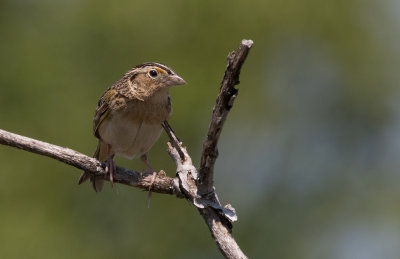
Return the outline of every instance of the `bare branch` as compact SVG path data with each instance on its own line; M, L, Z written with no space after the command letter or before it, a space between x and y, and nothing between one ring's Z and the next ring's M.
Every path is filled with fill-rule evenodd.
M199 176L200 190L203 195L213 191L213 172L214 166L218 153L217 145L224 123L238 93L238 91L235 87L235 85L239 84L239 76L242 64L243 64L254 42L250 40L242 40L242 41L237 50L229 54L227 58L228 62L227 66L216 103L213 109L213 112L207 136L203 144L203 150L199 170Z
M207 208L203 209L199 209L199 211L208 226L211 233L219 249L225 258L234 259L239 259L237 258L243 259L247 258L247 257L240 248L229 230L226 225L221 219L220 215L216 211L211 208Z
M109 178L105 177L104 164L95 159L73 150L26 137L5 131L0 129L0 144L11 146L31 152L50 157L83 170L93 173L100 177L103 176L105 180L109 180ZM152 174L148 174L132 171L128 169L117 166L117 170L114 181L123 184L148 190L152 178ZM177 186L176 179L168 177L157 177L152 188L153 192L178 195L178 197L183 197Z
M185 148L176 136L174 132L167 122L164 122L163 126L167 134L170 138L170 142L168 144L168 152L176 164L177 170L177 177L179 180L179 186L187 200L189 200L192 204L198 208L200 214L203 218L208 226L212 236L222 254L227 258L247 258L238 245L233 237L231 232L232 228L232 222L236 221L237 217L234 209L229 204L224 207L222 207L215 192L211 192L207 196L203 197L199 195L198 186L195 180L198 178L197 174L197 170L193 165L190 157Z
M169 121L164 121L164 123L162 125L166 133L170 139L170 140L176 149L178 153L181 160L185 160L185 156L184 152L181 147L179 143L180 143L180 141L175 134L174 130L171 127L168 122Z
M163 126L170 139L168 152L175 162L177 169L177 177L179 180L179 184L184 196L196 206L208 226L213 238L216 242L219 249L226 258L247 258L238 245L232 235L232 222L237 220L236 212L230 204L222 207L215 192L213 185L213 169L218 154L217 147L218 140L227 116L239 91L235 87L239 82L239 76L241 67L244 62L253 43L251 40L243 40L236 51L228 54L228 63L217 100L213 113L206 140L204 142L199 174L193 165L190 157L168 122L164 122Z
M196 207L206 223L221 253L227 258L247 258L238 245L232 235L232 223L237 220L236 212L230 204L223 207L220 203L213 185L213 169L218 154L217 147L218 140L228 113L232 106L238 92L234 85L239 84L239 72L253 43L251 40L242 40L237 50L228 55L228 63L214 110L206 139L203 144L203 151L199 171L193 166L191 158L182 143L177 137L166 120L162 125L171 140L168 144L168 152L176 164L177 178L162 176L157 177L152 187L153 192L175 195L180 198L184 197ZM15 134L0 129L0 143L56 159L62 162L104 178L104 180L110 180L106 176L104 163L73 150ZM123 184L148 190L153 174L146 174L129 170L118 166L114 181Z

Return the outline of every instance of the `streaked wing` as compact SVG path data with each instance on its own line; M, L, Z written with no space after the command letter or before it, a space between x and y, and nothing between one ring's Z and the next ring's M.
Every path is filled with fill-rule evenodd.
M93 128L94 134L97 138L101 138L98 134L98 129L100 125L109 114L111 110L110 106L112 98L118 93L115 89L110 88L104 92L100 99L96 108L94 117L93 122Z

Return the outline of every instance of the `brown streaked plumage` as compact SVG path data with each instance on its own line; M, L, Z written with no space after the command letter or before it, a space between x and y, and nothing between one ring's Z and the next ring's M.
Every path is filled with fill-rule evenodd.
M162 122L170 117L172 112L171 103L169 95L169 88L175 85L181 85L187 83L172 70L166 66L158 63L144 63L133 68L104 92L99 101L95 112L93 128L94 134L99 140L97 148L93 156L99 160L106 162L106 170L110 176L110 181L113 182L113 178L115 171L115 165L113 159L114 155L120 155L131 159L140 157L149 169L153 171L147 160L148 152L158 139L162 131ZM103 179L97 178L84 171L79 180L79 184L90 179L96 192L101 190L104 184ZM153 178L153 182L156 175L154 171Z

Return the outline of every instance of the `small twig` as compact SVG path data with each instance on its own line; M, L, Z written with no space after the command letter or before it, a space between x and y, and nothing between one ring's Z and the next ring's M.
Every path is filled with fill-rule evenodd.
M213 174L214 166L218 153L217 145L224 123L238 93L238 91L235 87L235 85L239 84L239 76L241 68L254 42L250 40L242 40L242 41L237 50L229 54L227 67L221 85L219 94L215 105L213 109L213 112L206 139L203 144L203 150L199 170L199 176L200 192L203 194L207 194L213 191Z
M164 121L162 125L166 133L170 139L170 143L171 141L172 143L177 150L181 159L184 160L185 158L184 152L180 146L180 141L175 134L174 130L171 127L168 122L169 121Z
M37 140L5 131L0 129L0 144L2 144L14 147L42 155L47 156L91 173L95 174L100 177L103 176L105 180L109 180L109 177L105 177L104 165L96 159L87 156L71 149L62 147ZM117 167L117 170L114 181L123 184L147 190L150 185L152 174L144 174L120 167ZM177 187L174 178L168 177L157 177L152 187L153 192L176 195L182 198L182 194Z

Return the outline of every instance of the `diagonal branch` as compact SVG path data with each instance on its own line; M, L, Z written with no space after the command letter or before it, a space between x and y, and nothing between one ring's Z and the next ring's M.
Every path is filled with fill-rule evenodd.
M228 62L226 70L221 85L219 94L214 107L212 117L206 138L203 144L203 149L199 171L199 178L200 190L202 194L207 194L213 192L213 177L214 165L218 155L217 145L224 123L238 93L238 89L234 87L240 83L239 78L240 70L253 44L253 40L242 40L242 41L237 50L229 54L227 58Z
M170 139L171 144L172 144L177 151L181 160L185 161L185 154L183 149L182 148L181 143L177 136L176 136L174 131L170 125L169 125L168 121L164 121L164 122L162 125L166 133Z
M105 180L109 180L109 177L105 177L106 174L104 168L104 164L95 159L73 150L44 142L23 136L8 132L0 129L0 144L7 145L38 154L50 157L83 170L90 172L99 176L103 176ZM114 181L123 184L148 190L152 178L152 174L148 174L132 171L128 169L117 166L117 170ZM175 178L165 177L157 177L152 188L153 192L176 195L179 197L183 197L175 182Z

